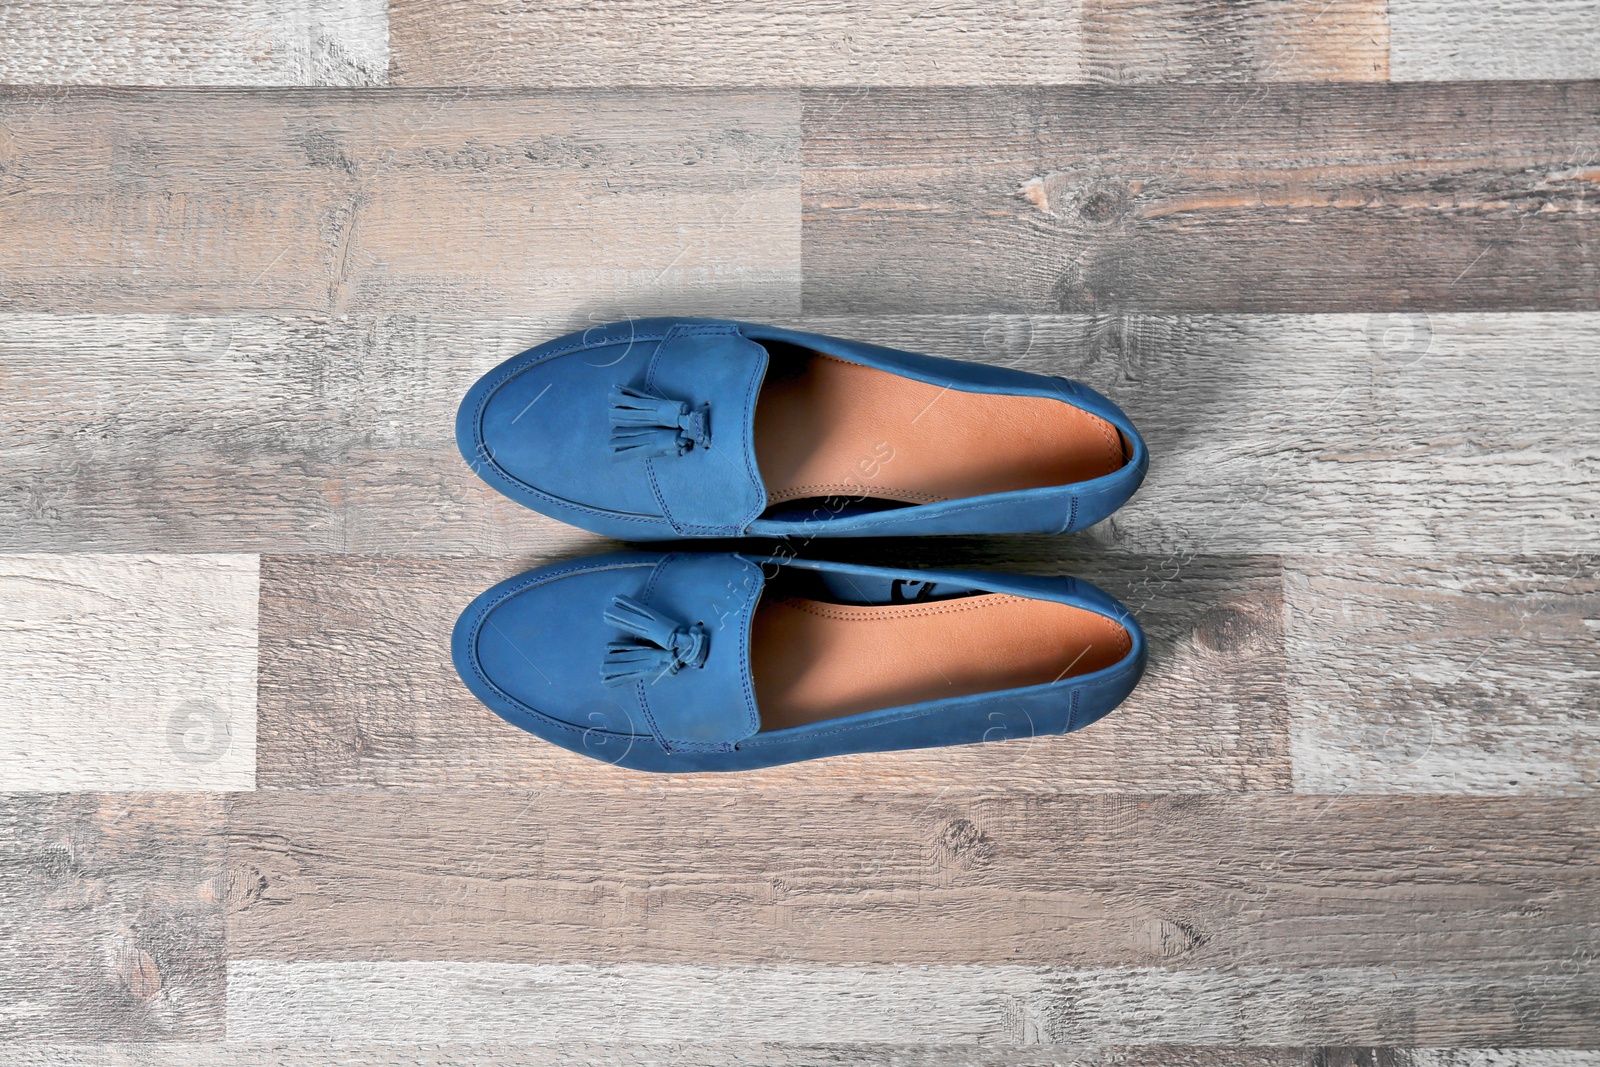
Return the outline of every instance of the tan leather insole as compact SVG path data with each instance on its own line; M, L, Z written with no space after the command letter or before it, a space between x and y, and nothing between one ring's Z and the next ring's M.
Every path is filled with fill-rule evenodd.
M922 701L1041 684L1102 669L1119 661L1132 645L1127 630L1107 617L1067 605L1003 594L988 594L923 604L855 607L793 597L763 598L752 623L752 672L763 730L773 730Z
M796 499L849 495L921 503L1078 482L1114 472L1124 463L1121 435L1111 424L1060 399L973 393L932 385L824 355L791 362L775 361L759 396L754 430L757 457L770 505Z

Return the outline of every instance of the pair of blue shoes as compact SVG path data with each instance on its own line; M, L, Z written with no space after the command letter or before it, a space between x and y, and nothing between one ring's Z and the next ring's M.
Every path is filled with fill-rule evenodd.
M457 415L457 443L477 474L512 500L583 528L633 542L752 536L802 542L821 537L1074 532L1107 517L1136 491L1149 465L1145 445L1127 417L1107 399L1076 382L760 325L706 319L648 319L617 323L549 341L498 366L472 387ZM964 744L1073 731L1105 715L1131 693L1146 663L1145 638L1129 611L1101 590L1075 579L872 567L739 552L628 551L539 568L485 591L461 615L451 642L456 669L473 694L504 719L555 744L623 767L664 772L743 770L841 754Z

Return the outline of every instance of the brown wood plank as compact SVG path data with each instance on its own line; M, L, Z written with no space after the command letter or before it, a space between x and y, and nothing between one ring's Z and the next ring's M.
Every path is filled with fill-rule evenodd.
M851 792L865 779L917 792L1002 783L1021 791L1180 789L1201 792L1289 788L1282 651L1280 571L1274 558L1197 558L1186 563L1182 582L1171 581L1163 561L1073 554L1069 542L1044 538L1008 549L976 540L934 549L910 544L893 549L896 561L1080 575L1126 599L1152 639L1152 664L1134 697L1105 721L1068 736L1021 738L994 744L835 759L733 776L642 776L555 747L504 723L469 695L449 663L449 634L459 613L484 588L546 559L465 560L299 557L270 557L263 561L256 782L261 789L363 786L449 787L542 785L626 793L641 789L717 793L759 784L781 789L808 782ZM823 558L849 558L851 548L829 545Z
M226 959L223 903L227 894L222 842L223 808L217 797L34 794L0 795L0 1041L131 1042L219 1040L223 1032Z
M0 93L0 232L0 310L157 312L257 309L333 313L378 306L413 313L430 308L471 318L493 310L615 318L621 309L719 307L724 302L772 311L793 307L798 276L797 104L790 93L568 95L364 90L263 92L87 90Z
M1388 77L1389 55L1388 4L1371 0L1253 0L1249 3L1201 6L1179 0L1086 0L1081 33L1084 52L1081 81L1122 85L1164 82L1320 82L1383 81Z
M1108 0L1028 6L982 4L970 0L932 5L913 0L873 3L807 0L778 7L752 0L708 4L679 0L627 0L597 8L580 0L497 2L493 0L395 0L390 5L390 44L395 84L566 87L663 86L991 85L1185 80L1312 81L1383 80L1388 68L1386 5L1376 0L1268 0L1201 11L1180 0Z
M1296 790L1304 792L1530 793L1592 795L1600 781L1600 641L1600 556L1436 561L1333 556L1289 561L1285 582Z
M571 961L770 966L801 963L996 964L1089 968L1152 967L1178 972L1249 968L1282 975L1388 966L1504 978L1549 974L1599 933L1597 806L1592 799L1233 796L976 795L961 789L887 789L875 778L851 793L762 783L719 794L683 794L639 787L627 794L557 787L456 792L298 791L239 795L230 808L230 952L234 959L325 960Z
M1586 206L1594 192L1600 84L1532 83L1092 89L892 90L804 93L804 309L815 314L950 311L1320 311L1580 309L1600 308L1600 216Z

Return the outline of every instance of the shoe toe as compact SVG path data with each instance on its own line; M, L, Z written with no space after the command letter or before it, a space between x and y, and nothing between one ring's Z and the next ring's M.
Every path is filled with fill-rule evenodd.
M648 734L648 729L622 699L601 683L600 668L607 643L615 637L614 628L603 619L604 608L616 594L634 591L646 571L637 566L618 565L595 568L547 569L487 592L464 613L455 630L454 651L458 671L480 697L513 723L567 747L580 744L586 749L605 746L611 738Z
M577 349L543 357L535 349L524 363L480 381L463 405L466 432L461 443L482 474L485 467L540 493L580 507L615 513L656 516L660 513L647 482L613 459L608 397L613 387L639 375L648 356L647 345L624 342Z

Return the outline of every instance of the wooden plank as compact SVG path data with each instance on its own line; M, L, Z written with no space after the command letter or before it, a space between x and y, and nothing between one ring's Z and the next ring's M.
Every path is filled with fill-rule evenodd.
M0 365L16 387L1 404L12 432L0 457L4 472L0 502L6 547L59 550L301 550L439 554L560 550L600 540L511 503L472 474L453 442L455 410L468 385L497 362L553 335L592 324L582 319L527 318L460 323L409 318L27 314L0 316Z
M790 93L565 95L367 90L257 93L89 90L0 93L1 228L0 310L160 312L264 309L330 313L376 307L416 314L428 308L467 320L494 310L604 319L657 308L778 312L794 307L798 282L797 103Z
M1076 1067L1454 1067L1600 1067L1600 1052L1562 1049L1412 1049L1332 1047L1214 1047L1066 1045L1043 1051L1039 1045L862 1043L684 1042L493 1044L474 1041L447 1045L355 1044L336 1040L314 1042L300 1040L251 1043L90 1046L31 1044L0 1047L17 1067L164 1067L175 1062L190 1067L346 1067L353 1063L403 1067L455 1067L468 1062L486 1067L818 1067L975 1067L1038 1067L1046 1063Z
M389 9L396 84L567 87L662 86L814 86L1059 84L1089 81L1232 80L1331 81L1384 79L1389 61L1384 5L1374 0L1268 0L1195 17L1191 6L1174 0L1095 0L1030 7L962 2L930 5L911 0L872 4L805 1L776 8L751 0L706 4L633 0L597 9L578 0L508 3L486 0L395 0Z
M232 801L228 858L241 894L230 911L230 953L237 959L364 961L378 959L785 966L807 963L988 964L999 961L1080 968L1270 969L1284 978L1394 965L1490 978L1553 975L1600 931L1595 869L1600 857L1595 801L1589 799L1062 795L979 794L960 786L915 790L870 780L848 793L810 782L781 788L741 781L719 793L671 792L640 783L629 793L552 786L445 792L305 790L243 794ZM1239 1034L1235 1043L1312 1039Z
M1303 792L1531 793L1589 795L1600 782L1600 650L1594 636L1600 625L1600 560L1598 556L1440 562L1330 556L1291 561L1285 580L1296 790Z
M1178 572L1195 553L1368 553L1436 556L1600 552L1600 424L1592 417L1600 386L1600 364L1593 358L1600 317L1593 314L1366 314L1329 316L1181 315L807 316L807 328L884 344L1083 380L1121 404L1148 440L1153 466L1139 494L1110 520L1078 537L1100 547L1167 556L1165 568Z
M946 558L950 564L1081 575L1128 599L1152 639L1152 664L1135 696L1103 723L1066 737L1018 737L1005 743L833 759L735 776L645 776L565 751L503 723L465 691L449 661L449 634L459 613L479 591L542 560L411 560L358 557L272 557L264 561L258 779L263 788L527 786L557 787L629 794L642 789L709 793L813 784L851 793L866 779L916 792L997 784L1031 793L1168 788L1206 792L1289 788L1281 628L1281 579L1276 559L1191 559L1180 582L1172 582L1157 560L1063 558L1060 543L1041 538L1031 555L976 546ZM907 547L898 561L930 562Z
M137 1042L217 1040L223 1034L226 957L222 906L226 895L221 801L203 797L13 794L0 796L0 1041ZM5 1044L6 1062L17 1063L16 1046Z
M1496 85L1315 86L874 90L804 92L804 305L807 313L1226 311L1573 310L1600 308L1600 217L1585 206L1593 193L1600 84L1505 83Z
M1164 82L1319 82L1382 81L1387 78L1389 61L1387 4L1371 0L1327 0L1307 3L1300 0L1257 0L1248 4L1214 5L1202 9L1179 0L1087 0L1083 17L1083 82L1125 85Z
M1080 378L1122 403L1147 437L1155 460L1147 483L1127 508L1074 541L1182 561L1197 554L1347 552L1430 555L1600 550L1599 427L1591 416L1600 374L1592 355L1600 316L1587 312L1333 316L902 315L805 317L801 327L943 355ZM537 556L596 550L600 540L511 503L474 478L456 452L452 421L462 393L480 373L531 344L596 321L584 315L485 316L468 321L407 315L90 315L0 314L0 368L17 384L0 403L9 431L0 453L0 547L11 550L326 552L418 556Z
M0 36L7 46L0 53L0 83L16 85L271 86L361 86L386 84L388 72L388 33L384 0L294 0L288 3L263 0L204 0L198 3L173 0L120 0L116 4L84 0L9 0L0 10Z
M1391 78L1397 81L1426 81L1512 79L1591 79L1600 77L1600 19L1591 0L1541 0L1509 6L1490 0L1389 0Z
M1040 1046L950 1044L729 1042L662 1042L658 1041L542 1044L488 1044L475 1041L448 1045L354 1044L337 1040L333 1042L277 1042L106 1047L27 1045L0 1048L17 1067L164 1067L177 1062L189 1067L347 1067L355 1063L393 1067L458 1067L466 1062L484 1067L819 1067L975 1067L1037 1067L1068 1062L1060 1059L1042 1060ZM1070 1049L1071 1067L1366 1067L1349 1056L1327 1055L1327 1051L1294 1048L1086 1047ZM1435 1063L1402 1059L1384 1060L1385 1067L1590 1067L1600 1063L1597 1053L1518 1051L1523 1058Z
M1328 1034L1334 1040L1407 1035L1465 1040L1535 1036L1581 1042L1594 1033L1592 976L1565 975L1542 985L1530 979L1483 979L1408 970L1338 968L1307 976L1259 972L1060 971L1012 966L917 968L723 968L629 964L289 963L237 960L230 969L229 1034L254 1039L407 1035L428 1041L494 1038L531 1041L703 1040L707 1033L734 1040L915 1042L925 1040L1075 1045L1099 1040L1162 1043L1176 1035L1199 1045Z
M163 791L252 789L255 777L258 557L252 556L0 555L0 737L0 789L13 791L128 790Z

